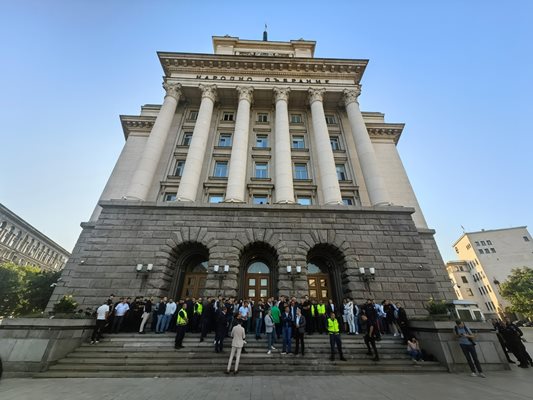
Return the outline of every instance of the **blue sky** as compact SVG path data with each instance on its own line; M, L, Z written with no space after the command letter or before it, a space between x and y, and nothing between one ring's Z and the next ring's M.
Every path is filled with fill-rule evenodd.
M44 1L4 2L0 7L0 144L2 163L0 170L0 202L71 251L80 232L79 222L88 220L124 143L119 114L138 114L141 104L162 102L161 68L155 51L212 52L211 36L227 34L245 39L260 39L265 21L269 27L269 39L283 41L302 38L317 41L316 57L369 59L360 100L362 110L385 112L387 121L407 124L398 148L429 224L437 233L437 240L445 261L455 257L450 245L462 234L461 224L469 231L533 224L532 202L533 186L533 136L529 118L533 113L533 23L533 1L448 0L444 1L229 1Z

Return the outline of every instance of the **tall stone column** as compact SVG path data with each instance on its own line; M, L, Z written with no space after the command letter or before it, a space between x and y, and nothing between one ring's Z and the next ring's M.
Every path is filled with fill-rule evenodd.
M313 131L313 136L317 150L318 168L319 177L324 200L324 204L342 204L342 197L338 180L333 152L331 147L329 134L325 117L323 105L323 96L326 89L309 89L309 101L312 115Z
M183 172L177 194L176 201L195 201L200 181L200 177L208 140L214 105L216 99L217 89L215 85L199 85L202 92L202 97L197 119L185 163Z
M163 86L166 91L166 95L162 106L146 143L144 151L133 176L126 194L126 198L133 199L146 200L150 188L165 144L181 93L181 84L163 82Z
M390 197L380 172L374 149L366 128L359 106L357 99L361 92L360 87L355 88L357 89L344 90L344 100L355 145L369 197L372 205L390 205Z
M247 156L249 136L250 114L250 109L253 97L253 87L236 87L239 94L239 102L238 107L230 161L226 194L225 199L226 202L245 202L245 195Z
M276 194L275 199L275 203L295 203L293 183L292 161L291 154L291 141L289 129L288 102L290 88L274 88L276 113L275 118L275 191Z

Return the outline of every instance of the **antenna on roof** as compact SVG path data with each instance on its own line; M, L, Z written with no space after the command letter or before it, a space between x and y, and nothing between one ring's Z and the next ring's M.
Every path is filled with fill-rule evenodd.
M267 25L265 22L265 29L263 33L263 41L268 41L267 34Z

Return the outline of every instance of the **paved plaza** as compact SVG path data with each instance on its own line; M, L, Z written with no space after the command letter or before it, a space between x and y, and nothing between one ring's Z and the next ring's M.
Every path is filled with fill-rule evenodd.
M280 400L285 399L383 399L406 400L415 399L426 400L457 399L482 400L503 399L531 399L533 391L533 369L521 369L513 367L512 371L498 372L487 372L487 379L471 377L467 374L384 374L332 376L227 376L212 378L200 378L84 379L5 379L0 382L0 400L33 400L37 398L41 400L87 400L91 399L110 400L185 399L189 400L256 399Z

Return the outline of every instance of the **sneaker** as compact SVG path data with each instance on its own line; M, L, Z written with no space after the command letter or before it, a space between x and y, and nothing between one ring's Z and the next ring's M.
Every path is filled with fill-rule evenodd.
M281 352L282 355L286 355L287 353L283 351L284 352Z
M275 350L277 349L273 346L272 345L271 350Z
M95 344L95 341L91 341L90 344Z
M100 342L97 340L93 343L98 344Z
M269 356L271 354L271 350L270 349L267 353Z
M355 335L359 335L359 332L355 332Z
M478 376L482 378L486 378L486 375L485 374L481 372L481 373L478 374Z
M470 376L473 377L477 377L477 374L473 372L472 372Z

